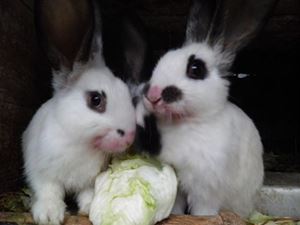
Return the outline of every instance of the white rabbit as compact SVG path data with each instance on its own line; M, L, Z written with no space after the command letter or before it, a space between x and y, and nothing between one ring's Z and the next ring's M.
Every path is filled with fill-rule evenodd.
M40 224L59 224L63 222L65 209L64 196L66 192L76 192L80 213L88 213L93 194L93 189L95 177L106 165L111 154L122 152L134 141L135 131L135 112L127 85L113 74L106 66L102 57L102 49L99 16L95 3L91 1L54 0L46 1L41 0L36 3L37 26L41 39L49 54L49 59L53 67L53 84L55 92L52 98L42 105L33 118L23 135L23 149L25 165L25 174L30 187L33 191L33 199L32 212L35 221Z
M232 210L243 216L248 215L253 208L255 195L261 186L263 181L264 172L262 156L263 149L259 134L251 119L239 108L227 100L229 83L226 76L238 50L248 43L261 26L274 1L270 0L257 1L253 0L231 0L217 1L195 0L191 8L186 33L186 42L181 48L169 51L160 59L154 70L143 99L145 107L156 116L161 138L162 150L156 154L159 159L174 166L179 179L179 193L173 210L175 214L182 214L187 210L194 215L215 215L222 209Z

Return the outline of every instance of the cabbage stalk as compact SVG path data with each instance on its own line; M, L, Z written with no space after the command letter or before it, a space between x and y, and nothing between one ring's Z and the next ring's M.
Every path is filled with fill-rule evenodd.
M177 187L177 179L174 171L169 165L163 164L149 157L137 155L127 155L120 158L113 159L110 168L96 177L94 198L91 204L90 215L90 219L94 225L151 225L168 217L172 209L176 197Z

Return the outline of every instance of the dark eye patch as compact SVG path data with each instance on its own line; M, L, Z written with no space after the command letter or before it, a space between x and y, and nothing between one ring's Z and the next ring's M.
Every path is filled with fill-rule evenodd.
M192 79L202 80L206 78L207 76L207 71L208 73L206 66L204 62L200 59L195 58L195 55L191 55L188 60L188 62L186 72L187 76Z
M87 104L89 108L96 111L100 113L104 113L106 109L107 99L106 95L104 91L100 91L102 92L100 93L97 91L87 91L86 94Z

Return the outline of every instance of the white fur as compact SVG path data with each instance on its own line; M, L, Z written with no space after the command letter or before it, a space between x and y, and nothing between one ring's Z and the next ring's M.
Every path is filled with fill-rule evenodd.
M30 186L33 190L34 196L32 210L35 221L40 224L58 224L62 222L64 217L65 205L63 201L65 192L71 191L77 193L80 212L88 213L93 192L92 190L95 178L99 172L107 163L109 152L104 149L93 149L92 144L93 137L109 134L111 139L118 139L117 129L121 129L126 132L135 130L135 121L134 110L128 88L121 80L117 78L105 67L89 66L76 70L70 75L71 79L64 88L57 89L53 97L44 104L41 107L34 116L23 136L23 146L25 165L25 173ZM102 113L97 112L89 108L86 101L86 91L96 91L104 91L107 96L107 102L106 111Z
M150 86L157 86L162 89L171 85L178 87L182 92L183 96L181 100L166 105L171 109L168 113L156 111L144 97L146 107L158 116L158 125L162 138L162 150L158 157L161 160L174 166L179 179L179 194L173 210L174 213L183 213L187 204L192 215L214 215L221 209L233 210L244 217L251 212L255 194L262 184L263 176L262 146L259 134L250 118L241 110L227 100L229 82L223 78L218 69L221 63L215 50L204 44L190 44L180 49L171 51L161 58L150 81ZM186 69L188 58L192 54L205 62L208 70L207 78L200 80L189 79L186 75ZM178 120L173 120L172 111L183 116Z

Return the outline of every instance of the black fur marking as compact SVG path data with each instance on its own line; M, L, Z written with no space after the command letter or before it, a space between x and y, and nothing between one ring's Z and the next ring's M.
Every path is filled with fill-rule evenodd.
M162 98L166 103L170 103L175 102L181 99L182 99L183 94L181 90L175 86L167 86L162 92Z
M150 154L151 155L158 155L161 151L161 136L158 129L155 116L153 114L146 116L144 118L145 127L144 127L137 125L137 129L135 143L136 149L139 151L145 152Z
M132 103L134 107L136 107L138 103L140 98L138 97L140 96L135 96L133 97L132 98Z
M198 80L202 80L206 78L208 73L205 63L200 59L195 58L195 55L191 55L188 60L187 69L186 68L186 73L189 78Z

